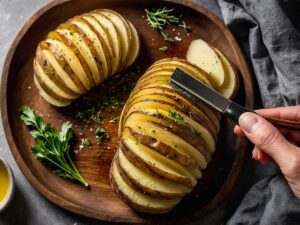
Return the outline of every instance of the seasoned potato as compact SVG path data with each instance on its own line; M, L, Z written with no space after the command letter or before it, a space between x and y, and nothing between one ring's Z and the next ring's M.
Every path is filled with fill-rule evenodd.
M34 63L34 76L35 82L40 94L47 102L58 107L70 105L72 101L104 81L105 79L119 71L124 69L133 64L138 55L140 47L140 42L138 34L134 26L120 14L112 10L104 9L100 9L70 19L64 23L58 26L56 30L49 33L45 39L38 46Z
M153 64L138 81L123 109L119 124L119 131L120 147L111 166L117 168L111 172L111 177L120 177L132 194L130 198L125 193L125 189L116 185L115 178L112 179L112 184L115 190L128 205L138 211L149 213L166 213L175 206L171 203L169 210L165 207L158 212L154 210L156 203L149 200L146 208L134 203L138 200L144 201L146 197L158 200L164 199L177 201L176 205L183 197L189 193L196 184L198 179L202 179L202 171L206 169L212 158L215 148L218 132L220 128L219 119L219 114L204 104L190 99L173 89L168 83L174 70L179 67L210 86L215 87L211 76L199 68L183 60L175 58L161 60Z

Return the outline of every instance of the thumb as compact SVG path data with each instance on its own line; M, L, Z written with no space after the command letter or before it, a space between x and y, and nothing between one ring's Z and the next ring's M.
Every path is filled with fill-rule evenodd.
M270 123L262 117L254 113L247 112L241 115L239 119L239 124L244 133L251 142L259 149L267 154L277 162L280 167L285 165L289 160L293 160L296 152L296 148L289 142L282 135L277 128L276 128Z

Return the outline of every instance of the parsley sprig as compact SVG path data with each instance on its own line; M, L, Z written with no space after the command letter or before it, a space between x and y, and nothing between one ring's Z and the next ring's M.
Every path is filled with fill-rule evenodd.
M31 150L36 157L36 159L41 160L47 163L53 169L55 174L62 177L78 181L86 187L90 186L88 184L80 174L77 169L72 160L70 154L70 145L69 143L73 136L72 125L69 121L63 124L60 132L56 131L51 124L45 123L43 119L36 114L30 107L26 106L22 106L19 111L21 115L21 119L25 124L32 129L31 132L32 137L36 140L36 144L31 146Z

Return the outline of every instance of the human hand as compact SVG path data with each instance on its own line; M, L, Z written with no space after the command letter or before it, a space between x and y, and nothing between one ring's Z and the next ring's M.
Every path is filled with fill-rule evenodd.
M255 111L258 114L251 113L244 113L239 120L239 125L234 128L235 133L240 136L246 136L255 146L252 152L253 158L265 164L273 160L278 164L282 172L289 184L295 195L300 199L300 147L296 147L300 145L300 131L295 131L283 128L277 128L275 127L262 117L256 114L265 116L289 120L300 121L300 106L294 106L290 107L286 107L269 109L263 109Z

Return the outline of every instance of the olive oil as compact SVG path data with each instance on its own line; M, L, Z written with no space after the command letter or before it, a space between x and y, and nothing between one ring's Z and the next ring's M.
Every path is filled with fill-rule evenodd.
M2 162L1 161L0 159L0 205L5 198L8 192L9 188L9 177L8 172L6 168Z

